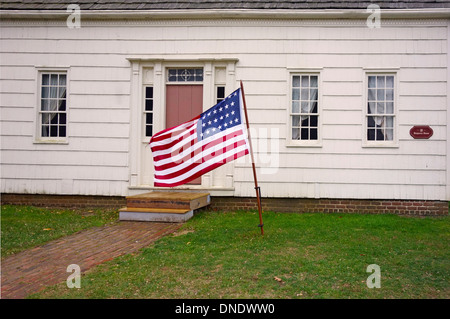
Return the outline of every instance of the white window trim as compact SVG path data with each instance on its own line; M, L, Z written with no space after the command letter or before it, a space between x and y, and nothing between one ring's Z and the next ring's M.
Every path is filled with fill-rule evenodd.
M363 93L363 104L362 117L363 115L362 124L362 148L399 148L398 139L399 130L398 119L398 103L399 81L399 68L380 69L374 68L364 68ZM367 127L368 87L368 77L376 75L394 75L394 113L393 141L371 141L367 139L367 133L368 127Z
M322 119L323 115L322 110L322 73L321 75L322 68L314 68L298 69L288 68L288 80L287 78L288 86L288 90L287 101L288 107L287 118L288 124L287 126L288 130L286 136L286 147L306 147L315 148L313 147L322 148L322 140L323 130ZM299 75L318 75L318 99L317 103L318 115L318 140L292 140L292 135L292 77Z
M69 144L69 124L70 114L69 116L70 108L70 67L54 67L36 66L36 99L34 131L34 139L33 144ZM41 102L42 78L43 73L66 73L66 137L42 137L42 131L40 119Z

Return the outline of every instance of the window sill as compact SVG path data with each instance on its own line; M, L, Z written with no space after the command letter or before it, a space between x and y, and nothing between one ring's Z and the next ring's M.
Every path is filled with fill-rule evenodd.
M68 145L69 143L67 139L63 140L36 140L32 143L35 144L55 144Z
M320 148L322 147L322 143L318 141L300 141L288 140L286 144L286 147L291 148L306 148L304 147L311 148Z
M389 143L383 142L365 142L362 146L362 148L399 148L399 147L398 143L392 143L394 142Z

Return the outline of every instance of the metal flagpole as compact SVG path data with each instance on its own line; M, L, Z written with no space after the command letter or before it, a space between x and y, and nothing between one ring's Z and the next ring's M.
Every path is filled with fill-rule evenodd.
M261 198L261 193L260 188L257 181L256 171L254 159L251 141L251 138L249 124L246 103L243 85L243 83L241 79L240 84L244 110L246 122L248 134L248 138L251 158L253 173L256 193L258 208L260 224L257 226L261 228L261 235L264 235L262 215Z

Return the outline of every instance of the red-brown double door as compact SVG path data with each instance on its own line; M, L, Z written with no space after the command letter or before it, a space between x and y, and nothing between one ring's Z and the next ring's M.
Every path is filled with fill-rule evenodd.
M203 85L166 85L166 128L172 127L190 120L203 112ZM200 177L188 183L192 185L201 185L201 177Z

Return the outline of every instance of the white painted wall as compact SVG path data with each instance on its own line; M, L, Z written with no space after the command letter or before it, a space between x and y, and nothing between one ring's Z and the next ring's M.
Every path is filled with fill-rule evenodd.
M239 60L236 64L235 79L244 81L256 159L258 163L258 177L263 196L326 198L381 198L450 200L448 174L448 46L448 20L386 20L379 29L368 29L363 20L244 20L190 20L82 21L81 29L67 29L63 21L2 21L0 30L1 150L1 192L110 195L127 195L130 184L130 159L132 125L139 125L132 119L132 68L128 58L135 56L185 59L233 57ZM62 145L34 143L37 100L36 67L68 67L70 80L68 143ZM398 140L394 148L373 148L364 146L365 76L367 70L395 70L397 79L397 100ZM289 72L320 70L320 98L322 138L318 147L293 147L289 145ZM235 196L255 196L249 158L236 161L233 175ZM418 124L431 126L435 132L430 140L413 140L408 129ZM264 146L277 151L273 156L265 157Z

